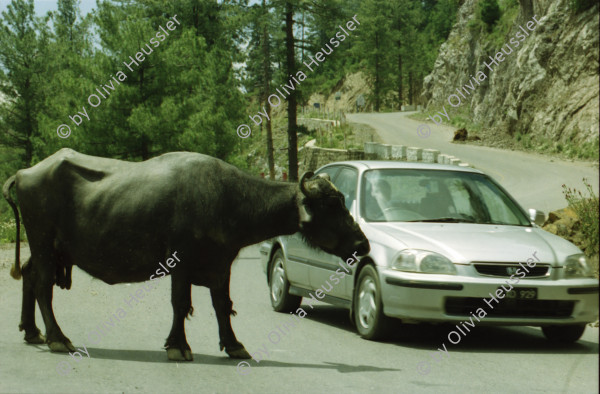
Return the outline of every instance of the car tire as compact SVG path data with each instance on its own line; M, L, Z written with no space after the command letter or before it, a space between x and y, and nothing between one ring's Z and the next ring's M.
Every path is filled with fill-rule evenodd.
M575 342L580 339L584 332L586 325L584 324L575 324L573 325L566 325L544 326L541 327L544 334L547 339L553 342L570 343Z
M278 312L295 312L300 305L302 300L302 297L289 294L289 288L290 286L285 271L283 251L279 248L274 254L271 260L270 265L269 286L271 303L274 310Z
M358 277L356 288L354 293L353 308L354 323L360 336L365 339L372 340L380 340L385 338L389 333L391 319L384 315L381 297L381 287L376 269L371 265L366 265L361 270Z

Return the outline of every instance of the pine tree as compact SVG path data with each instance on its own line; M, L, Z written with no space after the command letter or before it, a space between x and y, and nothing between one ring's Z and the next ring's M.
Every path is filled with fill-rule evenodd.
M261 6L256 5L251 8L251 14L249 22L250 26L250 35L248 47L248 58L246 62L246 75L245 83L246 91L257 96L259 104L258 107L266 112L266 119L263 118L261 125L264 124L266 131L266 141L267 161L270 179L275 179L275 173L272 129L271 108L267 100L271 92L271 88L273 81L273 64L275 60L273 56L272 40L274 25L273 16L267 3L266 0L262 0Z
M392 48L394 48L393 23L391 16L392 10L389 2L382 0L365 0L360 7L361 27L356 33L355 38L357 42L353 52L355 56L361 59L372 89L371 100L374 104L375 111L379 111L383 107L385 98L392 88L392 76L394 57Z
M48 44L47 55L44 62L44 74L43 95L47 98L37 115L38 122L41 133L34 141L35 150L34 161L38 161L66 146L87 153L94 154L101 151L98 146L89 144L85 137L85 132L90 126L90 122L82 115L79 126L72 121L70 117L78 114L87 104L88 95L98 86L89 77L91 71L95 68L89 30L92 21L90 16L82 19L77 0L58 0L58 10L48 14L48 18L52 21L53 30L48 33ZM57 138L57 128L65 124L71 128L71 135L66 139Z
M33 164L34 150L34 139L39 136L40 132L37 120L37 115L47 98L42 94L45 76L43 72L47 45L47 27L41 19L35 16L33 0L13 0L2 14L0 22L0 91L6 101L0 106L0 144L21 150L21 164L28 166Z
M211 2L186 1L170 3L167 9L161 4L151 1L140 1L136 3L122 2L103 2L98 11L97 21L105 57L103 64L105 72L125 71L127 78L111 96L105 108L111 111L114 121L111 125L109 135L120 149L123 156L144 159L170 150L185 150L205 153L224 159L231 159L236 145L240 143L236 133L236 127L242 119L244 112L242 98L233 65L238 55L231 38L235 36L235 28L226 27L224 6ZM146 46L156 33L175 14L180 23L156 48ZM145 60L138 65L132 64L130 58L142 49L146 50ZM123 62L131 64L132 71Z

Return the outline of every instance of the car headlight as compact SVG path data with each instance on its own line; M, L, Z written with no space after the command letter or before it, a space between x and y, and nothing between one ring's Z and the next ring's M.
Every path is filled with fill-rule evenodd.
M453 263L445 257L437 253L423 250L407 249L408 250L401 251L392 263L392 268L400 271L425 273L440 274L456 275L457 271Z
M584 254L576 254L567 257L564 267L564 273L565 278L570 278L591 277L593 276L588 264L587 260Z

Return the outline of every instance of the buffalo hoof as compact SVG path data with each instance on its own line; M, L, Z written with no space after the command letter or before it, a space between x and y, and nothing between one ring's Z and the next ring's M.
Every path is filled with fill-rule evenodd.
M176 348L171 348L167 349L167 355L169 360L176 361L193 361L193 357L192 353L190 349L185 349L182 354L182 352L180 349Z
M27 336L24 338L27 343L30 344L42 344L46 343L46 337L39 332L30 336Z
M235 350L231 350L225 349L226 353L228 354L230 358L239 359L248 359L252 358L243 346L240 348Z
M73 346L71 342L67 340L68 341L62 342L50 342L48 345L51 351L54 352L75 352L76 348Z

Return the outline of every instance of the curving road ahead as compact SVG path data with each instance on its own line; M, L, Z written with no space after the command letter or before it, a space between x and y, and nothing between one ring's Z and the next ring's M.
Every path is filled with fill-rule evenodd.
M562 184L584 190L582 178L586 177L598 195L599 183L599 171L598 166L588 162L573 162L552 158L538 154L507 150L467 144L456 144L451 142L455 128L426 122L432 132L428 138L421 138L417 133L417 126L425 122L410 119L406 116L415 112L377 113L347 114L348 121L365 124L374 128L385 143L436 149L443 153L452 155L489 174L511 193L524 208L535 208L546 213L565 207L567 204L562 193Z

